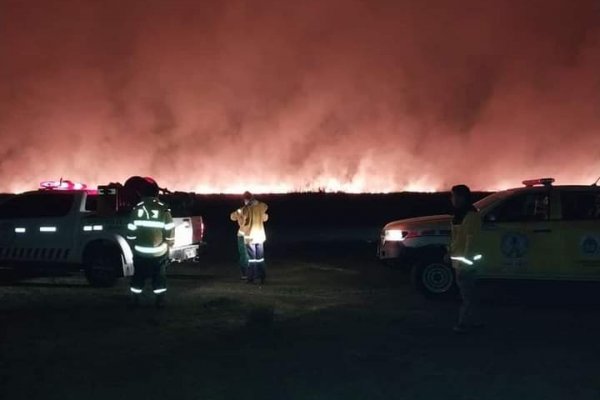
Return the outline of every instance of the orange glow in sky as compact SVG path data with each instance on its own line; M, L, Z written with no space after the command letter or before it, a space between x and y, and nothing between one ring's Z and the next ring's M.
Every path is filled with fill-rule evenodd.
M4 1L0 15L0 191L18 192L37 188L38 182L63 178L95 185L124 180L133 175L154 176L161 186L176 190L212 193L315 191L378 192L447 190L452 184L465 183L480 191L519 186L523 179L551 176L559 183L591 184L600 174L600 11L595 0L461 1L460 7L448 0L416 1L281 0L133 1Z

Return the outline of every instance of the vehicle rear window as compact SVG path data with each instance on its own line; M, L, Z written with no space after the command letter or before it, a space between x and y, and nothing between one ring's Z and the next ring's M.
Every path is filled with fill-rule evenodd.
M23 218L61 217L66 215L71 211L74 200L74 195L70 193L54 193L50 194L40 193L33 193L16 196L10 199L0 205L0 218L4 219Z
M494 221L501 222L539 221L548 220L550 216L550 204L548 192L533 192L529 193L524 193L508 199L494 209L491 213Z
M98 196L94 195L87 195L86 199L85 208L86 211L97 211L98 205Z
M600 191L566 191L561 193L562 219L567 220L577 220L600 219Z

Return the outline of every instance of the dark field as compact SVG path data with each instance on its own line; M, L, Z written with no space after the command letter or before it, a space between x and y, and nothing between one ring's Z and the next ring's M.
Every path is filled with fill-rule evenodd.
M597 285L515 284L486 283L484 307L487 328L469 335L455 335L451 330L459 303L427 301L411 289L406 272L384 268L374 259L376 238L382 225L395 218L447 212L447 196L437 195L348 196L344 195L295 195L262 197L270 205L269 240L267 249L269 281L264 287L241 284L236 267L235 229L227 214L238 206L236 199L205 195L196 206L206 218L208 249L198 264L173 265L170 270L168 306L162 310L153 309L149 295L144 306L133 311L127 307L128 294L126 281L111 289L90 289L80 275L5 281L0 288L1 357L0 362L0 399L373 399L600 399L600 297Z

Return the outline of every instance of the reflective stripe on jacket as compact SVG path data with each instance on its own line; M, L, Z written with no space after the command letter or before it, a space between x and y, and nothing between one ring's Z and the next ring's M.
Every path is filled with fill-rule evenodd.
M170 247L174 241L174 228L175 228L169 208L163 203L156 198L145 198L131 212L127 238L132 242L132 247L135 254L139 256L148 258L161 257L168 253Z

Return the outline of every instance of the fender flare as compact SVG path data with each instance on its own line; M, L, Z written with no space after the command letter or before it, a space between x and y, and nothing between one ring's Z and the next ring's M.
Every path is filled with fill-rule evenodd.
M86 250L91 243L98 241L105 241L116 245L119 249L123 258L122 268L124 277L132 276L134 271L133 260L133 252L127 240L121 235L114 233L98 233L85 238L81 247L80 258L83 263L83 258Z

